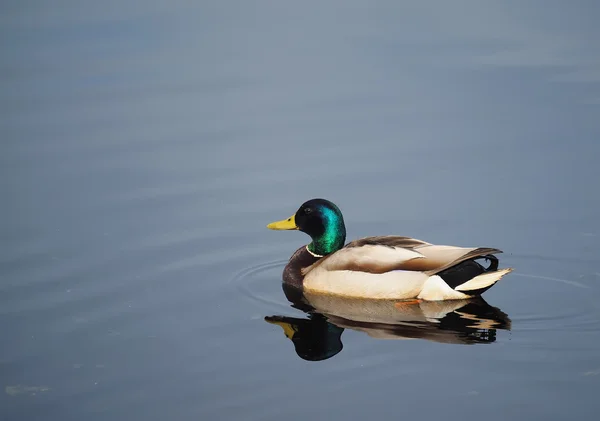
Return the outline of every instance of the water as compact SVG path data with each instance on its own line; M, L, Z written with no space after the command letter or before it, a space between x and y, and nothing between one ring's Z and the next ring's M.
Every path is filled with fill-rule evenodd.
M433 3L414 5L391 3L174 2L157 5L133 1L96 3L65 1L32 5L3 3L0 24L3 57L0 63L0 192L2 199L0 278L0 418L8 420L203 419L354 419L415 416L460 419L475 412L489 419L595 419L600 372L599 171L600 37L596 2ZM298 232L268 232L266 223L289 216L305 199L327 197L343 210L350 239L377 234L409 235L436 243L501 248L501 264L516 270L484 295L487 305L437 311L439 319L357 302L341 316L361 308L381 324L353 321L331 313L327 319L290 306L279 279L287 257L309 238ZM302 331L299 345L286 337L284 326ZM400 325L389 325L389 314L405 317Z

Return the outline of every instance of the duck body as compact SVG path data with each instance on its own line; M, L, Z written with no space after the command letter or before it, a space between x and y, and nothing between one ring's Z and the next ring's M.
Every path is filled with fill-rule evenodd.
M345 228L341 211L332 203L323 199L314 199L304 203L291 218L268 225L272 229L298 229L311 235L313 242L298 249L292 256L283 271L283 283L302 291L305 296L319 294L350 298L398 300L421 300L425 301L464 300L480 295L513 269L498 269L498 258L494 255L502 252L498 249L483 247L464 247L437 245L413 238L393 235L362 238L345 244Z
M369 237L350 243L338 251L328 256L316 257L304 246L297 250L284 268L283 283L300 289L307 294L326 294L351 298L386 299L404 300L415 299L431 301L458 299L466 299L482 294L512 269L495 270L499 261L493 254L501 251L487 248L468 248L434 245L426 243L413 247L392 247L382 244L373 244L374 241L389 242L417 241L406 237L387 236L385 237ZM491 263L486 267L475 260L486 259ZM372 244L360 245L364 240Z

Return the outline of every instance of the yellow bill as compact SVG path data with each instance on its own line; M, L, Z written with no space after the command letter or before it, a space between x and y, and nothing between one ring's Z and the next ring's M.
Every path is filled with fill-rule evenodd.
M267 322L271 324L278 325L283 329L285 335L288 339L292 339L293 338L297 331L297 327L290 323L285 322L281 321L270 320L266 320Z
M294 215L289 218L284 220L273 222L267 225L267 228L274 230L296 230L299 228L296 226L295 219L295 215Z

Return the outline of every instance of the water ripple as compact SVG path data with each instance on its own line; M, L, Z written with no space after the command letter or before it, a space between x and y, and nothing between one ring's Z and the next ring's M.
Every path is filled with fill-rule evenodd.
M259 304L265 309L273 310L289 309L289 305L284 298L280 287L281 279L281 273L288 259L267 262L252 266L244 269L236 274L229 282L245 297L249 300Z
M593 288L580 282L560 278L534 274L520 273L516 272L512 275L541 282L549 281L554 285L551 291L544 286L538 289L540 293L535 296L523 297L518 297L518 311L511 314L515 328L519 330L552 331L566 331L595 332L600 330L598 322L598 309L592 300L588 299L589 295L586 291ZM536 293L529 286L528 291L532 291L531 295ZM519 300L528 300L525 303ZM544 310L542 314L539 309Z

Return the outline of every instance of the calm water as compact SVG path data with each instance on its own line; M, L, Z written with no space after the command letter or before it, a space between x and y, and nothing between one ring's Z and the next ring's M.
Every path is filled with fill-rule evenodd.
M452 420L475 414L490 420L591 420L600 409L600 221L600 166L600 35L598 2L439 2L420 5L386 1L367 6L366 2L167 2L162 7L141 1L2 3L0 17L0 194L2 198L0 236L0 418L4 420L233 420L378 419L416 416ZM289 216L305 199L327 197L343 209L350 239L377 234L409 235L436 243L501 248L501 264L516 270L484 295L486 301L461 308L429 309L426 315L357 303L341 315L308 315L288 303L279 277L288 256L309 238L298 232L268 232L266 223ZM372 315L378 324L342 318L359 308Z

